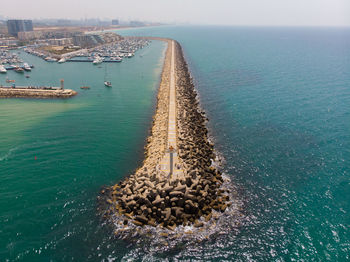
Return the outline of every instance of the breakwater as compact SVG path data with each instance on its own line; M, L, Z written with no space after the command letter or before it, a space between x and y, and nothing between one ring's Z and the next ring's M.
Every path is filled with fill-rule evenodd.
M178 226L194 225L196 227L201 227L207 222L211 220L213 212L223 212L231 205L230 198L225 189L221 187L224 181L221 174L213 165L213 160L215 156L213 144L209 142L206 124L207 119L204 113L200 108L193 82L180 45L176 41L156 38L168 43L157 100L157 108L154 117L152 129L145 148L145 159L141 167L128 177L114 186L105 188L101 192L99 209L103 212L105 218L118 216L122 219L121 223L127 226L131 223L137 226L149 225L173 230Z
M76 91L69 89L46 89L22 88L18 87L14 88L10 87L0 87L0 98L27 98L25 97L32 98L68 98L76 95L77 93Z

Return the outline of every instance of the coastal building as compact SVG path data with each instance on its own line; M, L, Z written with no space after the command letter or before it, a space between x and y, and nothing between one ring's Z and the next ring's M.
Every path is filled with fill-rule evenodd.
M112 25L119 25L119 20L117 19L113 19L112 21Z
M122 40L123 38L123 37L115 33L111 32L106 32L99 35L103 38L103 39L105 43L110 43Z
M74 45L77 46L79 46L83 48L88 48L93 47L100 44L103 44L104 42L103 38L100 35L96 34L80 34L82 35L77 35L73 36L72 40Z
M72 41L75 46L79 46L83 48L88 48L96 46L102 44L110 43L122 40L124 38L123 37L115 33L111 32L105 32L107 33L95 34L82 34L76 35L72 37Z
M42 37L43 37L43 32L41 31L24 31L22 32L18 32L18 39L22 41L26 41L31 40L38 39Z
M73 41L72 43L72 38L61 38L59 39L47 39L47 41L46 42L51 45L62 46L67 46L72 45Z
M13 38L0 38L0 46L5 47L17 46L18 44L18 40Z
M9 20L8 19L7 24L8 33L13 36L18 36L18 32L22 32L33 31L33 29L32 20Z

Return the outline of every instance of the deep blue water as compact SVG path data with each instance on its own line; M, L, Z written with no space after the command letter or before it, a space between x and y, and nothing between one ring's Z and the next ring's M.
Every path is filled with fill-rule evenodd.
M243 200L243 218L236 218L243 224L235 230L222 229L223 234L200 243L179 243L178 249L167 251L138 246L112 238L113 234L108 228L101 226L95 212L97 195L101 185L118 182L141 162L142 147L154 108L155 89L159 76L159 60L164 46L155 43L143 51L150 55L116 65L113 72L115 82L122 81L120 89L104 90L98 85L103 73L96 73L87 66L80 72L77 80L67 67L71 64L61 65L67 81L79 87L84 70L89 73L89 81L83 85L93 85L92 89L68 101L53 102L13 100L0 105L0 111L21 121L8 121L0 131L2 141L0 165L0 235L0 257L29 261L91 261L148 260L263 261L345 261L350 259L350 29L330 28L176 27L169 26L118 31L122 34L162 36L176 39L182 45L199 93L201 104L209 118L209 128L217 150L225 158L222 167L238 190L237 200ZM56 68L43 78L55 82L61 75ZM32 163L34 154L38 154L38 164ZM26 115L21 117L20 107L25 107Z

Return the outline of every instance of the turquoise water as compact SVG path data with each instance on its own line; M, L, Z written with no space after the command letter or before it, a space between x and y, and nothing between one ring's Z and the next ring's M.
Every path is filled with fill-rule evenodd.
M8 72L6 77L16 80L17 85L34 84L59 85L59 79L64 78L66 88L77 90L80 94L70 99L62 100L0 99L0 262L5 260L42 261L80 258L96 260L100 252L97 248L101 239L108 238L108 234L103 231L96 216L96 197L101 186L114 183L132 171L142 160L144 142L151 124L156 92L162 66L165 44L161 42L154 43L138 51L134 57L117 64L107 63L107 75L114 87L106 88L103 83L105 72L105 65L100 68L89 63L49 63L27 54L21 54L25 61L35 65L29 79L14 72ZM81 85L91 86L90 90L80 90ZM5 84L5 75L0 75L0 83Z
M119 32L131 35L147 35L171 37L179 41L183 47L204 108L210 120L209 127L217 149L224 159L223 169L238 189L238 198L244 200L242 225L236 230L222 229L222 234L201 243L180 243L176 250L155 250L148 247L139 247L124 241L116 240L106 227L101 226L95 211L97 194L101 185L114 183L138 166L142 158L144 139L147 135L153 111L163 45L156 42L140 52L149 52L149 56L137 57L115 66L113 83L121 81L120 88L105 89L99 85L105 69L92 69L92 65L72 64L57 65L30 58L37 67L31 75L38 74L38 79L57 83L61 77L65 78L67 87L78 88L86 75L93 89L80 91L80 95L72 99L59 101L16 100L0 100L0 257L29 261L66 260L88 261L150 260L178 260L275 261L345 261L350 259L350 177L350 30L338 28L268 28L222 27L153 27Z
M210 119L209 126L215 141L216 147L225 159L224 169L238 187L244 203L245 221L238 233L232 232L199 246L194 250L179 252L178 258L190 258L242 260L269 260L288 261L292 260L343 261L350 259L350 76L350 29L338 28L272 28L196 27L176 28L153 28L146 30L134 30L127 32L135 35L144 34L173 37L182 44L200 94L201 102Z

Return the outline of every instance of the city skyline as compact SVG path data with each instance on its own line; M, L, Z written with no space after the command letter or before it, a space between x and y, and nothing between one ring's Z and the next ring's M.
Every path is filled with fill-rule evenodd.
M8 2L3 3L1 16L5 18L18 19L84 19L99 18L103 20L116 19L129 21L136 20L165 23L181 23L210 25L250 25L273 26L350 26L350 2L345 0L311 0L306 2L301 0L287 0L283 1L269 0L262 1L254 0L238 0L234 1L222 0L215 2L207 0L200 1L196 0L189 1L181 0L174 2L166 0L152 0L145 2L137 0L131 0L127 2L121 1L103 0L98 2L89 0L83 1L79 0L72 2L67 0L63 0L59 2L39 0L32 2L18 0L16 3Z

